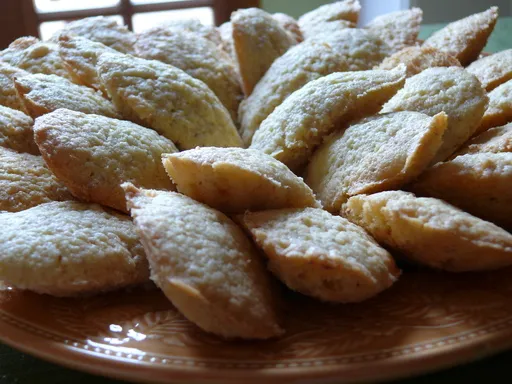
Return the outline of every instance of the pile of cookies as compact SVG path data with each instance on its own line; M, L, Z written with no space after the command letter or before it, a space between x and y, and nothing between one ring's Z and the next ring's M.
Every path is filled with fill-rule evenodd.
M512 266L512 105L512 49L481 57L481 52L498 19L497 7L452 23L421 43L417 39L423 12L417 8L380 16L363 28L356 27L361 6L357 0L345 0L323 6L295 20L284 13L271 15L260 9L243 9L232 14L231 21L216 29L192 20L173 21L137 35L101 16L72 22L48 41L22 36L0 54L0 279L18 289L58 296L90 295L153 281L187 318L204 330L224 337L263 339L282 335L287 321L279 317L281 285L325 302L345 303L363 301L394 285L401 273L394 260L398 257L432 268L456 272L488 270Z

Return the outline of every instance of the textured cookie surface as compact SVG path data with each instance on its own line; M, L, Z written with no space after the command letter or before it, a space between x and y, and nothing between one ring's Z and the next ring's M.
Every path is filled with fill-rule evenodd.
M163 162L168 173L180 192L192 198L224 212L239 213L249 210L259 210L279 208L304 207L318 205L311 190L299 177L294 174L283 164L272 157L255 150L236 148L222 148L204 147L164 156Z
M274 306L275 295L268 274L256 250L239 227L222 213L178 193L137 189L130 184L123 184L126 191L132 216L150 263L151 277L178 309L190 320L206 331L230 338L266 338L277 336L283 332L279 325Z
M11 150L0 147L0 211L15 212L25 210L37 205L53 201L58 201L73 200L72 196L66 188L51 172L45 164L41 156L37 156L26 153L18 153Z
M14 78L21 77L31 74L24 70L14 67L7 63L0 61L0 105L14 109L19 110L26 113L23 103L16 93L16 90L14 84Z
M467 67L467 71L474 74L480 81L484 87L489 92L501 84L511 79L512 79L512 49L508 49L482 58L472 63Z
M240 102L243 97L243 93L238 79L238 75L232 62L228 55L212 42L199 35L188 32L158 27L138 35L136 46L137 55L145 59L158 60L178 68L195 78L204 82L215 94L230 113L233 121L237 121L238 107Z
M234 48L233 33L232 23L229 21L222 24L218 27L218 30L222 40L222 49L231 57L233 61L236 61L236 53Z
M459 272L495 269L512 265L512 234L493 224L466 213L440 200L432 198L417 198L413 194L400 191L391 191L368 195L359 195L350 198L343 208L342 213L351 221L361 226L381 244L399 250L405 256L418 263L445 270Z
M416 183L411 186L411 190L417 194L439 198L472 214L497 224L505 228L512 229L512 153L487 153L461 155L450 161L438 164L425 172Z
M488 130L475 137L464 145L456 154L457 155L476 153L484 153L488 152L493 153L508 152L512 152L512 123L499 127L495 127Z
M417 8L388 13L377 17L365 26L370 32L378 36L391 47L394 52L398 51L408 46L411 46L415 44L419 33L423 13L421 9Z
M62 58L67 63L70 70L74 72L76 76L80 79L81 83L96 90L100 90L105 93L104 88L98 76L96 67L98 58L103 52L116 52L112 49L101 43L90 40L80 36L64 34L63 33L58 36L59 51Z
M338 216L334 216L321 209L308 208L294 210L288 209L257 212L247 212L242 219L243 224L251 234L256 243L263 249L269 260L268 268L291 289L324 301L339 302L357 302L370 298L392 285L400 273L389 253L378 245L363 229Z
M390 71L367 71L334 73L310 82L290 96L265 119L253 137L250 148L260 150L276 158L295 171L300 170L307 162L312 153L322 141L324 137L330 134L338 124L360 117L373 114L379 109L381 105L394 95L403 84L405 79L405 68L402 66Z
M426 47L433 47L450 54L456 57L464 67L477 59L480 53L486 44L489 36L493 31L498 15L498 7L492 7L481 13L475 14L449 24L445 27L431 35L423 44Z
M320 200L324 208L334 213L339 211L342 205L350 196L399 188L416 177L428 167L442 143L442 137L447 125L446 114L441 113L433 117L417 112L398 112L386 115L374 116L352 125L343 132L337 133L328 138L314 154L308 167L306 181Z
M298 21L300 27L303 34L306 39L317 36L323 33L329 33L346 28L355 27L358 21L361 8L361 6L358 0L344 0L321 6L301 16Z
M492 127L500 126L512 122L512 79L499 86L488 93L489 100L489 104L480 122L480 124L476 131L476 134L481 133Z
M173 143L152 130L130 122L89 114L60 109L37 119L34 127L35 139L48 166L52 171L79 200L105 205L123 211L127 211L124 192L120 186L123 182L130 182L143 187L159 189L174 189L161 163L161 153L172 153L178 151Z
M455 57L449 54L432 47L422 47L415 46L405 48L386 58L382 62L377 68L380 69L391 69L402 63L407 67L407 77L410 77L419 73L428 68L437 67L447 67L454 66L461 67L461 65Z
M74 34L88 39L94 41L99 42L122 53L133 53L134 49L135 37L133 33L129 31L127 27L119 25L116 21L102 16L92 17L82 19L68 23L51 39L58 40L58 34L63 33Z
M287 14L283 13L275 13L271 15L287 33L291 37L298 43L302 42L304 40L303 35L297 21L291 16Z
M110 101L103 97L101 93L85 86L74 84L63 78L55 75L34 74L19 78L14 81L16 89L28 112L34 118L46 114L60 108L64 108L91 114L97 114L112 117L119 117L118 112Z
M72 72L68 70L58 51L58 46L50 42L43 42L34 37L21 37L10 44L8 48L0 52L0 60L4 61L11 65L19 68L25 70L30 73L39 73L63 77L78 84L79 82Z
M291 94L309 82L334 72L342 72L349 68L343 56L331 48L330 44L308 40L289 49L285 54L278 58L274 62L256 86L250 96L240 104L240 130L242 138L247 145L251 142L253 135L265 118Z
M462 68L452 67L429 68L405 81L405 86L390 100L382 108L382 113L401 111L415 111L424 113L431 116L444 111L448 116L448 128L445 132L442 145L433 162L443 161L474 134L488 104L488 98L485 91L476 77Z
M38 155L39 151L37 146L34 141L33 134L33 122L32 118L17 110L6 107L0 106L0 146L11 149L17 152L23 152Z
M17 288L57 296L70 296L103 292L145 282L149 277L148 265L134 227L129 217L104 210L100 205L72 202L51 202L17 213L0 213L0 279Z
M204 38L210 41L218 47L222 45L222 39L219 31L214 26L206 25L202 24L199 20L195 19L178 19L174 20L170 20L166 21L158 26L166 29L170 31L180 31L193 33L197 36Z
M237 11L231 16L231 21L233 32L234 48L238 63L244 91L247 96L251 94L255 86L276 59L286 52L290 47L296 43L272 16L263 10L255 8L250 8Z
M213 92L201 81L193 78L175 67L153 60L147 60L124 55L105 53L100 56L98 67L98 72L113 102L122 113L124 118L136 122L140 122L170 139L181 149L187 149L199 146L242 146L242 141L228 112Z

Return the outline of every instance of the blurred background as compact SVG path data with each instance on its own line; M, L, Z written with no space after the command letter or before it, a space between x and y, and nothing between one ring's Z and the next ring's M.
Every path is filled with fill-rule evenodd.
M181 18L196 18L205 24L219 25L229 19L231 12L239 8L258 6L272 13L283 12L296 17L330 1L322 0L0 0L0 49L4 48L12 41L20 36L29 35L38 36L44 39L49 37L67 21L89 16L104 15L114 18L136 32L140 32L168 19ZM362 5L360 24L364 25L373 18L381 14L417 6L424 10L424 25L419 38L425 38L446 23L486 9L492 5L497 5L500 9L500 20L486 50L491 52L511 46L512 26L512 0L360 0Z

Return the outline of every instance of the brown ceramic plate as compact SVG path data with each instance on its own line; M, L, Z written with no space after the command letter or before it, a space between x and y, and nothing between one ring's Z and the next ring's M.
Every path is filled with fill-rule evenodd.
M226 342L202 332L183 318L158 291L139 290L78 299L60 299L20 292L5 288L0 293L0 340L21 350L60 364L93 373L142 382L188 382L215 383L238 382L242 379L244 383L333 382L339 383L396 378L425 372L483 357L512 346L512 270L491 273L458 275L421 271L407 272L392 289L365 303L354 305L327 305L292 294L288 298L286 335L278 340L263 342Z

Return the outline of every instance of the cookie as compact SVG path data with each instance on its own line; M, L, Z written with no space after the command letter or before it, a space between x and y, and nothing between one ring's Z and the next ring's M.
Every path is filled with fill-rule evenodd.
M67 23L57 34L52 37L52 41L57 41L60 33L72 34L86 38L93 41L101 43L119 52L132 54L134 51L135 36L126 26L118 24L116 20L101 16L91 17L81 19Z
M201 81L193 78L177 68L158 61L141 59L119 54L104 53L99 57L98 68L98 73L109 95L118 109L122 112L124 118L151 128L173 141L181 150L202 146L242 146L242 141L228 112L213 92Z
M378 36L386 43L390 46L394 53L406 47L411 46L416 44L417 38L419 33L423 15L421 8L413 8L405 10L393 12L378 16L365 26L370 32Z
M10 44L9 47L0 52L0 60L33 74L39 74L56 75L78 84L80 83L79 79L68 69L65 63L60 56L58 51L58 47L55 43L41 41L33 36L19 38Z
M188 32L169 29L158 26L138 35L136 50L138 56L150 60L158 60L178 68L195 78L204 82L215 94L229 112L234 122L238 121L238 107L243 97L243 94L236 70L230 57L210 41L201 36Z
M142 283L148 281L149 272L146 258L133 225L129 217L108 211L98 205L75 202L51 202L16 213L0 213L0 278L17 289L33 291L42 294L64 297L104 292Z
M350 198L343 208L343 214L351 221L361 226L382 245L399 251L407 258L418 263L439 269L456 272L487 270L496 269L512 265L512 235L499 227L460 210L440 200L432 198L417 198L413 194L400 191L390 191L369 195L359 195Z
M58 38L59 52L62 58L67 63L68 67L80 80L82 84L94 89L101 91L105 94L107 94L98 76L96 67L99 55L105 52L115 52L115 50L97 42L79 36L62 33Z
M23 152L38 155L39 151L37 146L34 141L33 132L33 122L32 118L17 110L6 107L0 106L0 146L6 148L11 149L17 152Z
M0 146L0 211L16 212L28 209L35 206L52 201L65 201L74 199L65 186L52 173L47 167L41 156L37 156L26 153L18 153Z
M480 134L469 141L455 154L456 156L465 154L480 153L484 153L491 152L489 153L512 152L512 123L499 127L492 128Z
M505 228L512 229L512 195L510 191L512 184L512 153L494 153L486 152L461 155L450 161L437 164L422 175L409 189L419 195L439 198L474 215L497 224Z
M336 129L338 125L360 117L372 115L403 86L405 78L405 66L400 66L393 70L387 71L376 70L372 71L344 72L334 73L310 82L292 94L265 119L254 135L250 148L259 150L274 157L288 166L294 171L300 171L306 164L313 151L321 144L324 138Z
M228 338L264 339L283 334L275 308L275 293L268 275L257 251L239 227L222 213L178 193L138 189L130 184L123 184L134 222L149 260L152 279L183 315L204 330Z
M291 48L283 55L275 60L269 69L255 87L250 96L241 103L239 111L240 121L240 132L244 142L249 145L255 132L263 121L278 106L291 94L309 82L332 73L345 71L349 68L343 56L331 48L330 44L308 40Z
M489 92L496 88L498 86L512 79L512 49L508 49L482 58L471 63L466 69L477 77L480 81L485 89Z
M64 108L90 114L97 114L112 117L120 117L114 106L110 101L103 97L101 93L85 86L74 84L64 78L54 75L33 74L15 79L14 83L18 94L23 102L26 109L31 117L35 118L61 108Z
M303 15L299 18L298 23L305 39L317 36L323 33L329 33L346 28L354 28L358 22L361 6L358 0L344 0L321 6Z
M462 68L454 67L439 67L428 69L406 80L404 87L384 105L381 112L385 113L401 111L417 111L432 116L444 111L448 116L448 127L443 137L443 143L432 163L436 163L447 159L451 154L474 134L484 113L488 103L488 98L485 91L476 77Z
M232 23L229 21L222 24L218 28L218 30L222 40L222 44L221 48L226 52L233 61L236 61L236 53L234 48L233 33Z
M127 121L118 120L102 116L60 109L36 119L34 130L34 136L45 162L58 179L67 186L70 192L82 201L97 203L127 212L125 197L120 185L124 182L130 182L143 187L159 189L174 189L161 163L161 154L178 152L173 143L152 130Z
M180 31L193 33L197 36L204 38L212 42L215 46L220 47L222 44L222 39L220 33L216 27L202 24L199 20L195 19L177 19L173 20L168 20L162 23L158 26L166 29L170 31Z
M301 43L304 39L297 20L296 20L291 16L287 14L283 13L275 13L271 15L288 34L292 39L294 39L296 43Z
M163 156L163 163L169 175L177 187L178 191L194 199L224 212L235 213L240 213L246 210L257 210L298 207L319 206L310 188L284 165L272 157L255 150L236 148L222 148L204 147Z
M492 7L483 12L475 14L449 24L445 27L436 32L426 39L423 45L425 47L433 47L456 57L463 66L466 66L478 58L479 54L485 46L489 37L493 30L498 17L498 7Z
M441 145L443 134L447 126L447 116L443 112L433 117L417 112L398 112L389 114L374 116L363 120L341 132L335 133L324 142L314 154L307 168L306 182L313 190L325 209L336 214L350 196L387 190L397 189L414 179L427 168Z
M10 108L18 110L22 112L26 113L25 107L20 99L16 93L16 90L14 86L14 78L21 77L31 74L26 71L10 65L4 62L0 61L0 105Z
M391 286L397 279L400 272L390 254L376 243L363 229L341 217L332 215L322 209L306 208L304 209L290 209L255 212L247 212L241 219L244 226L252 236L256 244L262 248L269 260L268 268L291 289L323 301L343 303L363 301L372 297Z
M244 91L245 95L248 96L252 93L254 87L276 59L285 53L290 47L296 43L272 16L263 10L256 8L237 10L231 17L232 31L234 46Z
M452 66L461 67L461 65L457 59L449 54L432 47L424 47L415 46L411 47L407 47L384 59L381 64L376 67L376 69L391 69L402 63L407 67L407 77L413 76L421 72L426 69L436 67L448 67Z
M489 104L485 112L475 133L476 134L484 132L490 128L507 124L507 123L512 122L512 79L502 84L488 93L489 100Z

